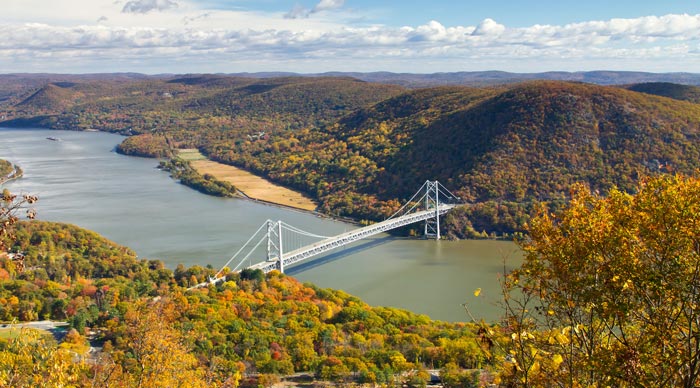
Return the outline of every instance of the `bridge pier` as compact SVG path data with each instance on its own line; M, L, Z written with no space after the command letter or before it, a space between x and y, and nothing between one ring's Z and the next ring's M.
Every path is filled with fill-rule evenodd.
M282 258L283 253L282 230L282 221L277 221L267 220L267 261L272 261L277 259L278 263L278 268L283 274L284 270L284 264Z
M278 220L277 224L278 228L278 235L279 239L278 241L279 253L278 257L279 267L279 271L284 274L284 267L283 252L282 231L282 222Z
M433 237L437 240L440 240L440 213L439 208L440 204L439 199L439 181L430 182L432 181L426 181L425 210L435 210L435 218L426 219L424 229L424 237L429 238Z
M426 181L416 193L393 215L386 220L331 237L319 236L278 221L269 220L261 226L236 254L224 265L224 269L236 258L240 252L266 229L267 247L267 260L247 267L253 269L260 269L266 273L273 270L284 272L285 268L312 257L368 237L414 223L425 222L424 233L426 238L440 239L440 217L459 205L453 202L461 200L437 181ZM300 247L294 246L293 237L288 237L286 244L290 252L283 253L283 230L293 236L303 236L323 239L320 241ZM234 271L264 242L260 240L241 261ZM403 211L403 215L395 217Z

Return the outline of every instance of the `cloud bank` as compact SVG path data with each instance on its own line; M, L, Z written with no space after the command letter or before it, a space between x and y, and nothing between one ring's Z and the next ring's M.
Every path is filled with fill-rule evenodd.
M562 25L540 25L512 28L488 18L473 26L445 26L436 20L417 26L394 27L376 26L357 27L339 24L331 28L292 28L281 23L279 28L239 28L212 23L219 17L213 12L203 14L199 9L197 14L178 16L181 23L177 28L111 25L112 15L98 24L75 26L61 26L42 23L27 23L19 25L0 25L0 72L16 71L31 66L38 71L51 71L48 65L69 67L66 71L86 71L71 64L98 67L109 63L112 67L104 70L134 70L150 72L287 70L305 72L336 70L357 71L387 70L421 72L469 70L496 68L517 71L537 71L550 69L619 68L654 71L700 71L700 15L675 14L577 23ZM178 4L170 0L133 0L124 4L124 12L147 13L174 9ZM300 14L343 8L343 0L321 0L312 11L300 10Z

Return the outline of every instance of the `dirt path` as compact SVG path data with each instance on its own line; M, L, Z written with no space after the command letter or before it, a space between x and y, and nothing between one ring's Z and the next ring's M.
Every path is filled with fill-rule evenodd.
M212 161L207 159L196 150L180 150L179 155L182 158L190 161L191 166L203 175L207 173L212 175L219 180L229 182L250 198L285 206L311 211L315 210L317 206L311 199L300 193L278 185L271 182L266 179L236 167Z

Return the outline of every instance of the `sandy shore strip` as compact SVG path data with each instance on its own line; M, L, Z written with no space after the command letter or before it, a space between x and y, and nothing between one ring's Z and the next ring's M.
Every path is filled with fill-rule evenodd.
M220 181L225 181L234 185L237 189L250 198L275 204L309 211L313 211L317 208L317 204L307 197L302 194L271 182L266 179L236 167L212 161L207 159L197 149L187 149L178 151L178 156L186 160L190 161L191 166L198 171L201 175L210 174Z

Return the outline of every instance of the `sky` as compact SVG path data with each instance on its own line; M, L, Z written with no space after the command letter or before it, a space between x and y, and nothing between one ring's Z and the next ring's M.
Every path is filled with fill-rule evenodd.
M700 72L700 0L433 0L373 1L365 0L1 0L0 5L0 73L32 72L73 73L136 72L150 74L273 72L321 73L330 71L361 72L383 71L417 73L497 70L517 72L616 70L660 72Z

